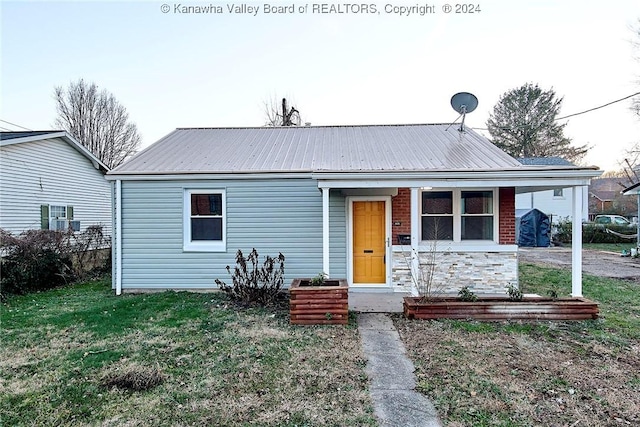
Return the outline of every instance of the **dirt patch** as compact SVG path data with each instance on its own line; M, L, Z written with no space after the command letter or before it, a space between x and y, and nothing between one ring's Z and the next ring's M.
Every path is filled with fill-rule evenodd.
M618 254L607 252L592 250L583 250L582 260L584 272L593 275L600 277L605 277L629 280L640 283L640 259L627 257L622 257ZM572 258L571 248L551 247L553 248L519 248L518 252L519 262L529 263L546 266L571 268Z
M640 425L640 348L636 342L626 346L605 345L582 333L570 332L564 323L550 324L520 334L515 326L511 332L503 325L490 325L468 322L463 325L453 322L409 321L397 315L394 320L405 346L416 366L418 390L433 399L439 414L448 426L489 425L601 426L618 425Z

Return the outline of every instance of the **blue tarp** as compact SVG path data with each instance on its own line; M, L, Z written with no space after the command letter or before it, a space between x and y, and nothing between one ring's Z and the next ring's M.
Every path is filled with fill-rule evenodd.
M516 209L516 241L519 246L528 247L550 247L550 224L549 217L544 213L537 209Z

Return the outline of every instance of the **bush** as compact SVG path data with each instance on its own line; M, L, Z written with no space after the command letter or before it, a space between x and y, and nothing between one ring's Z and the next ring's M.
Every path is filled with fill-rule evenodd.
M81 233L75 233L71 231L64 232L48 230L29 230L15 236L5 230L0 230L0 248L2 255L1 265L2 273L0 284L0 295L3 299L9 294L22 294L54 288L72 280L83 279L91 272L104 272L106 268L110 268L110 240L103 234L101 226L91 226Z
M240 249L236 255L236 266L232 274L230 266L226 266L227 271L231 274L233 285L228 285L219 279L215 279L215 283L235 301L251 305L251 304L268 305L277 303L280 296L282 287L284 282L284 256L281 252L276 258L267 255L263 264L259 267L259 256L255 247L246 258Z
M607 232L608 230L625 235L634 235L637 231L635 227L631 227L616 225L605 225L588 223L583 225L582 230L582 239L583 243L634 243L636 238L626 238L620 237L613 233ZM562 243L571 243L572 237L572 221L562 221L554 226L554 239Z
M48 230L29 230L16 237L4 230L0 230L1 245L3 256L1 261L2 277L0 283L1 288L0 292L3 298L8 294L23 294L34 291L50 289L65 283L72 277L72 264L69 252L65 248L64 233Z

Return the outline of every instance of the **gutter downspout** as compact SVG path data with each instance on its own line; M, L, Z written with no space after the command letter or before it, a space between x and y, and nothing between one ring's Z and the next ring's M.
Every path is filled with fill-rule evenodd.
M330 277L330 225L329 216L330 212L329 205L329 196L330 188L322 188L322 235L323 237L322 241L323 255L323 274L327 275L327 277Z
M116 295L121 295L122 291L122 218L122 182L119 178L116 182L115 213L116 213L115 224L116 231L115 254L116 272L115 276L116 282Z

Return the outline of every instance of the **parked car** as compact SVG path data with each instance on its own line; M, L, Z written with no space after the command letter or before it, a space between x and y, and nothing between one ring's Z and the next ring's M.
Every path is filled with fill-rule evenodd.
M618 225L622 226L635 227L636 225L631 222L626 218L622 216L618 215L597 215L594 220L594 223L602 225Z

